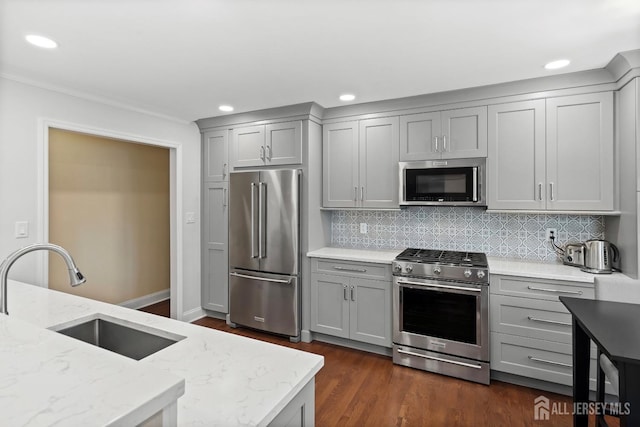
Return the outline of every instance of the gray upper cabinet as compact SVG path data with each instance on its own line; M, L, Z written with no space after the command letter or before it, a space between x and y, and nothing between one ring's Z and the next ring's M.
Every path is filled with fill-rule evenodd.
M298 164L302 163L302 121L297 121L251 126L234 129L232 138L233 168L279 165Z
M606 92L553 98L496 105L489 108L489 155L487 163L488 189L488 209L546 210L551 211L610 211L614 210L613 127L613 96L611 92Z
M397 208L399 206L398 195L398 151L399 135L398 130L399 122L397 117L384 118L328 124L323 126L323 207Z
M323 207L355 207L358 201L359 174L358 165L359 158L358 143L358 121L344 122L323 125Z
M547 209L554 210L606 211L614 209L613 97L612 91L588 94L551 98L546 100L547 158Z
M229 130L216 130L214 131L208 131L203 134L203 143L204 165L203 178L205 182L228 181L228 144Z
M436 112L400 116L400 160L405 161L483 157L487 157L487 106L448 110Z
M487 167L487 200L490 209L511 209L534 210L545 209L546 203L543 195L545 178L545 100L534 100L495 105L489 107L488 112L489 121L488 130L489 137Z
M203 259L202 307L207 309L222 313L228 313L228 182L204 183L204 203Z

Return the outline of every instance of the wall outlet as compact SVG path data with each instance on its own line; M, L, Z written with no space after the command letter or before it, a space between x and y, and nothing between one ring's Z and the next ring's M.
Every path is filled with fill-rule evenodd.
M555 237L553 238L556 239L558 238L558 233L557 228L547 228L546 231L545 236L545 240L551 240L551 237Z
M363 234L367 234L368 232L368 227L367 223L360 223L360 233Z

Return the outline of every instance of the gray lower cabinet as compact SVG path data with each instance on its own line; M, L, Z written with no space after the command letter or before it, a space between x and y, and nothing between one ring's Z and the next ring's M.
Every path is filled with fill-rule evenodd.
M504 372L565 385L572 385L572 332L571 315L557 298L562 295L594 299L595 294L593 284L576 282L536 279L521 277L492 275L490 289L491 370ZM595 389L595 347L592 346L591 388ZM606 384L607 390L612 393L610 384Z
M203 273L202 296L202 308L222 313L228 313L228 182L213 182L204 184L204 202L203 217L204 221L203 240Z
M318 273L323 269L318 267L318 260L312 260L311 291L311 331L391 348L391 326L392 322L391 313L391 279L377 280L369 278L372 274L367 272L369 264L321 261L325 263L332 263L342 271L336 274ZM387 275L385 270L383 277Z
M489 106L487 177L487 196L489 209L567 211L610 211L614 209L613 108L613 94L609 92L596 93L500 104Z
M302 163L302 121L295 121L249 126L234 129L232 135L232 164L234 168L264 166L272 166Z
M482 157L487 157L487 107L482 106L400 116L400 161L412 161L446 159Z
M338 208L399 208L398 144L399 140L398 125L398 117L383 118L327 124L323 126L323 206Z

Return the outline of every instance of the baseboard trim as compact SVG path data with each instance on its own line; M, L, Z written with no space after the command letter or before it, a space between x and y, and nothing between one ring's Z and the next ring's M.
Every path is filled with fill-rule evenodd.
M189 323L207 316L207 314L201 307L197 307L195 308L187 311L183 313L181 321Z
M166 300L170 298L170 288L162 291L157 292L133 299L117 304L120 306L133 309L138 309Z
M312 332L312 339L323 342L353 349L377 354L390 357L392 356L392 349L390 348L380 346L339 337L331 336L316 332Z

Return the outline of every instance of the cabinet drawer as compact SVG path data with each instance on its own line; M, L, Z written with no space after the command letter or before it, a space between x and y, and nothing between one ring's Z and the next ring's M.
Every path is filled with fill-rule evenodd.
M572 345L497 333L491 333L491 369L499 371L561 384L572 386ZM596 354L592 347L590 362L590 389L595 391L596 383ZM608 381L605 381L605 391L610 394L616 394Z
M339 260L325 259L312 259L312 272L327 273L352 277L371 278L376 279L391 280L391 269L390 265L383 264L369 263L351 262Z
M490 305L491 309L491 331L569 344L572 342L572 321L571 316L562 303L554 301L550 301L527 298L498 295L491 295Z
M491 294L507 295L557 301L559 296L568 296L594 299L595 295L593 284L588 284L580 282L574 282L551 280L544 280L529 278L510 276L491 275L491 279L490 290Z

